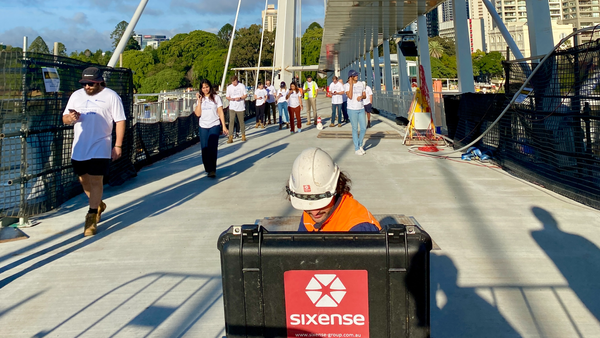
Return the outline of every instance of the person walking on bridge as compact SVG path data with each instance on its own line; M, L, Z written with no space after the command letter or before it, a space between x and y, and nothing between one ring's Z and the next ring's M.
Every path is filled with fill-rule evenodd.
M338 118L338 123L341 128L343 120L342 119L342 110L341 108L343 101L344 86L338 82L337 76L334 76L332 82L329 87L329 91L332 97L332 109L331 122L330 127L335 127L336 114Z
M225 126L225 122L222 101L219 95L217 95L209 80L202 80L201 85L201 90L202 94L196 92L197 100L197 104L194 110L195 115L199 117L199 133L202 152L202 161L208 177L216 177L216 171L218 152L218 140L220 134L228 135L228 131Z
M290 83L290 89L285 97L288 101L288 108L290 116L291 130L290 128L291 133L295 133L295 118L297 122L297 132L301 132L302 123L301 120L300 113L302 110L302 93L295 82Z
M345 124L349 122L349 120L347 112L347 100L348 100L345 90L342 95L342 104L341 109L342 107L342 112ZM345 85L343 80L340 76L340 78L338 78L338 83L342 85L343 89ZM342 127L342 123L338 124L338 127Z
M267 80L266 83L265 88L268 94L267 99L267 105L265 111L265 124L267 125L277 123L277 117L276 99L275 101L276 90L274 86L272 85L270 80ZM273 120L270 119L272 114Z
M308 74L307 80L304 84L303 88L304 98L306 102L307 122L307 126L311 126L311 109L314 114L314 125L317 125L317 116L316 99L318 95L318 86L316 82L312 81L312 76Z
M289 128L289 119L288 106L287 97L288 91L285 82L280 82L280 88L277 93L276 97L279 114L279 129L280 131L285 123L286 129Z
M107 208L106 204L102 201L104 176L108 174L111 160L115 161L121 157L123 141L126 127L126 118L121 98L117 93L106 87L101 70L95 67L89 67L82 71L82 79L79 81L84 87L76 91L70 96L62 117L63 123L74 126L74 137L72 145L72 161L73 169L89 199L89 209L85 219L84 236L91 236L97 233L97 224L101 219L101 215ZM113 123L116 122L116 138L114 146L111 150Z
M255 100L256 122L256 128L264 128L265 118L264 119L265 111L266 101L268 93L264 88L262 82L258 82L258 87L255 92L256 102Z
M358 72L350 69L348 82L345 85L345 91L348 98L348 114L352 127L352 132L355 154L364 156L365 152L363 148L363 141L366 131L366 123L365 112L363 104L363 100L366 98L365 87L362 81L358 81Z
M242 137L242 141L246 141L244 117L245 113L245 100L247 96L247 92L246 88L243 84L238 82L237 76L232 76L231 80L231 84L227 88L226 93L226 97L229 101L229 138L227 143L233 143L233 132L235 117L237 116L240 126Z

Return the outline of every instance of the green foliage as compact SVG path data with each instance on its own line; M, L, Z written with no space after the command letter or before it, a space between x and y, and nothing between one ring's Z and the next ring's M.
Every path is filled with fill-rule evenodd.
M184 74L173 69L164 69L155 75L142 80L142 86L139 93L155 93L159 92L163 90L171 90L179 88L183 86L185 81Z
M223 47L227 47L229 43L233 31L233 27L231 24L227 23L221 28L217 34L218 37L221 42Z
M126 21L121 21L115 26L115 30L111 33L110 37L113 41L112 45L115 50L118 45L120 40L124 33L127 28L128 24ZM138 42L132 37L135 33L133 30L131 34L132 35L129 39L125 48L125 51L130 50L140 50L141 48Z
M58 55L61 56L67 56L66 50L67 52L67 50L64 44L60 42L58 42ZM52 50L52 54L54 54L54 50Z
M50 51L47 45L41 36L38 36L30 45L28 49L28 52L50 54Z
M429 41L429 55L434 58L439 59L444 54L444 50L442 46L439 42L435 41Z
M429 43L433 42L437 42L442 48L443 50L443 54L445 54L449 56L452 56L456 54L455 48L455 44L453 40L449 38L445 38L437 36L438 37L433 37L428 39Z
M139 90L141 88L143 80L154 65L154 59L151 52L143 52L135 50L131 50L123 53L123 67L131 69L133 72L133 83L135 88Z
M227 53L227 49L218 49L216 50L212 50L210 53L195 60L193 67L193 79L194 77L193 86L198 89L201 79L207 79L214 85L219 85L222 79L225 62Z
M321 45L323 33L323 29L316 23L311 24L302 37L301 43L302 45L302 65L315 65L319 63ZM318 86L322 86L321 82L316 77L316 72L303 72L302 76L304 82L309 74L311 76L317 81Z
M316 22L312 22L314 23L311 23L307 29L307 31L309 30L316 29L314 28L322 29L322 26Z
M455 78L457 75L456 68L452 69L440 59L435 58L431 58L432 79L433 78Z
M479 75L488 75L492 77L504 77L504 69L502 65L502 61L504 60L504 56L499 52L495 51L486 54L482 57L478 59L477 63L473 63L474 69L476 65L479 70Z

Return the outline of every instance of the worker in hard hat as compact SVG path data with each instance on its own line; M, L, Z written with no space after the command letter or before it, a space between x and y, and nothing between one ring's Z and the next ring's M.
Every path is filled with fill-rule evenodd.
M351 182L327 153L319 148L307 148L295 160L286 190L293 207L304 211L299 226L299 231L307 231L311 232L320 231L381 231L381 225L365 207L355 200L350 192Z

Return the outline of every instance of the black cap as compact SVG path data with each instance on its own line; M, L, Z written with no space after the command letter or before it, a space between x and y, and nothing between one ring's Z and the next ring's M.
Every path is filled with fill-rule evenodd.
M280 84L280 88L284 88L286 86L285 82L282 81Z
M85 69L84 69L82 73L82 79L78 82L83 83L99 83L104 82L104 80L102 76L102 71L99 69L95 67L89 67Z

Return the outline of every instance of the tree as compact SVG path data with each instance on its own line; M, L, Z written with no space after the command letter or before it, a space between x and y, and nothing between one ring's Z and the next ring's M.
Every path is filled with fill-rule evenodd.
M184 74L175 70L171 69L165 69L153 76L143 79L142 84L141 93L156 93L162 90L171 90L179 88L184 85Z
M312 22L314 23L311 23L307 29L307 31L310 30L317 28L322 29L322 26L316 22Z
M28 49L28 52L37 53L50 54L49 48L48 47L44 40L39 35L30 45Z
M438 59L442 56L444 52L443 48L439 42L435 41L429 41L429 53L431 57Z
M456 54L455 48L455 44L453 40L449 38L445 38L437 36L438 37L433 37L428 39L429 43L430 42L434 41L440 44L443 49L444 54L449 55L447 56L452 56Z
M504 60L504 56L499 52L495 51L485 54L474 62L473 66L475 70L476 65L480 73L474 75L479 75L487 77L503 77L504 73L504 69L502 65L502 61Z
M316 23L312 23L309 27L305 32L303 36L301 41L302 45L302 65L314 65L319 64L320 55L322 39L323 35L323 29ZM316 72L303 72L302 75L303 80L305 80L307 76L311 76L317 80L317 84L321 87L323 81L318 81L316 76Z
M214 50L205 56L197 59L194 62L192 75L194 79L193 83L194 87L198 87L202 79L207 79L214 85L219 85L222 78L227 52L227 49L223 48L223 49Z
M111 33L110 37L113 41L112 45L114 50L116 49L124 33L127 28L128 24L126 21L121 21L115 26L115 30ZM125 48L125 50L129 50L133 49L136 50L140 50L141 48L138 42L132 37L135 33L133 30L131 35L133 35L129 39Z
M217 34L218 37L223 45L223 46L227 46L228 45L232 35L233 30L233 26L231 24L227 23L221 28Z
M144 79L149 71L154 65L154 59L151 53L143 52L135 50L130 50L123 53L123 67L131 69L133 72L133 83L135 88L139 90L141 88L143 79Z
M58 55L61 56L67 56L67 52L66 54L67 49L63 43L59 42L58 43ZM54 54L54 50L53 49L52 54Z
M254 24L247 28L242 28L237 31L235 37L235 41L232 51L230 60L233 67L257 67L258 59L260 49L261 33L261 26ZM271 66L272 64L274 41L274 34L271 32L265 32L261 62L261 66ZM255 81L255 72L249 72L249 80L251 84Z

